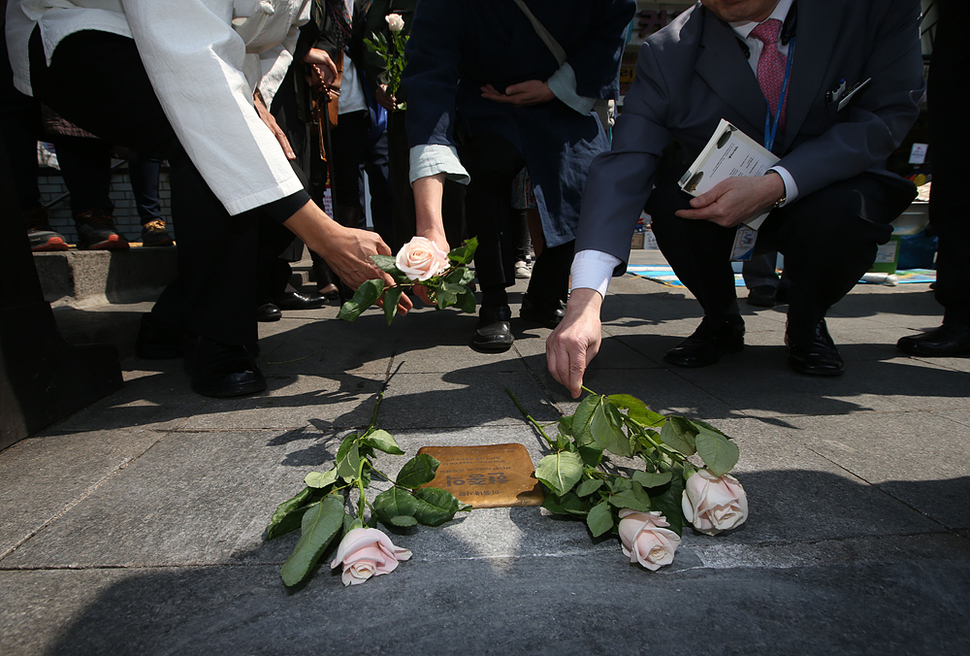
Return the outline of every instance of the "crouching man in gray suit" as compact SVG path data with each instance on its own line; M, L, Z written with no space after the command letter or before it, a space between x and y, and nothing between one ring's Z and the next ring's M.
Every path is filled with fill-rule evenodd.
M722 354L743 349L744 324L739 313L730 258L738 224L769 209L770 213L757 233L756 252L781 251L791 283L786 342L789 347L788 364L802 375L841 375L844 363L824 324L826 311L849 291L874 261L878 244L887 242L892 230L888 224L915 198L915 186L885 170L884 163L915 122L924 84L918 30L919 2L912 0L702 0L641 46L635 78L615 127L612 151L599 155L591 166L585 192L572 271L572 293L564 320L546 342L548 368L577 397L587 363L597 353L601 338L600 309L610 276L624 273L634 227L644 206L651 215L658 245L680 279L700 301L705 317L695 332L664 356L667 362L688 368L715 364ZM762 177L727 179L696 199L679 189L678 181L724 118L782 159Z

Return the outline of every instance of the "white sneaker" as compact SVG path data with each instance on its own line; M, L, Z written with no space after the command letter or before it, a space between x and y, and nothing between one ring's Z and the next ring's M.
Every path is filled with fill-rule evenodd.
M531 279L531 266L525 261L520 260L516 262L514 267L515 273L515 278L520 279Z

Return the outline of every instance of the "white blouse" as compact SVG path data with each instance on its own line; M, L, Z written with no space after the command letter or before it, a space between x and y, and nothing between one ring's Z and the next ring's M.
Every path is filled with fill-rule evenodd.
M303 189L276 139L253 110L253 93L258 87L268 106L290 64L298 36L298 28L309 19L309 0L84 0L10 0L7 9L7 42L16 88L31 96L28 45L31 31L39 24L48 64L60 40L81 30L103 31L133 38L155 92L178 138L202 176L231 215L269 204Z

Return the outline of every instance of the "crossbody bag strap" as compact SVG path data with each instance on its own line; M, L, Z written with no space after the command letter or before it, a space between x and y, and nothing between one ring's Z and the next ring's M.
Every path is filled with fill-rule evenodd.
M565 51L555 38L549 32L542 23L538 20L525 3L525 0L514 0L519 7L528 18L541 39L552 53L561 67L565 63L567 59Z

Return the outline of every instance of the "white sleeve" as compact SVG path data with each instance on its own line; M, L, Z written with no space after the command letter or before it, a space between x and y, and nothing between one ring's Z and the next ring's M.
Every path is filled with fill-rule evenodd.
M571 268L571 289L588 288L596 290L601 296L605 297L609 282L616 267L621 264L621 260L610 254L601 251L591 250L582 250L575 254Z
M232 0L167 0L163 3L134 0L123 0L127 19L147 73L162 106L179 140L211 189L232 215L259 207L297 192L303 188L273 135L258 117L253 106L252 89L243 72L246 53L244 42L231 26Z
M575 72L567 61L546 81L550 89L558 99L568 106L584 116L589 114L595 103L595 99L578 95L576 91L576 83Z

